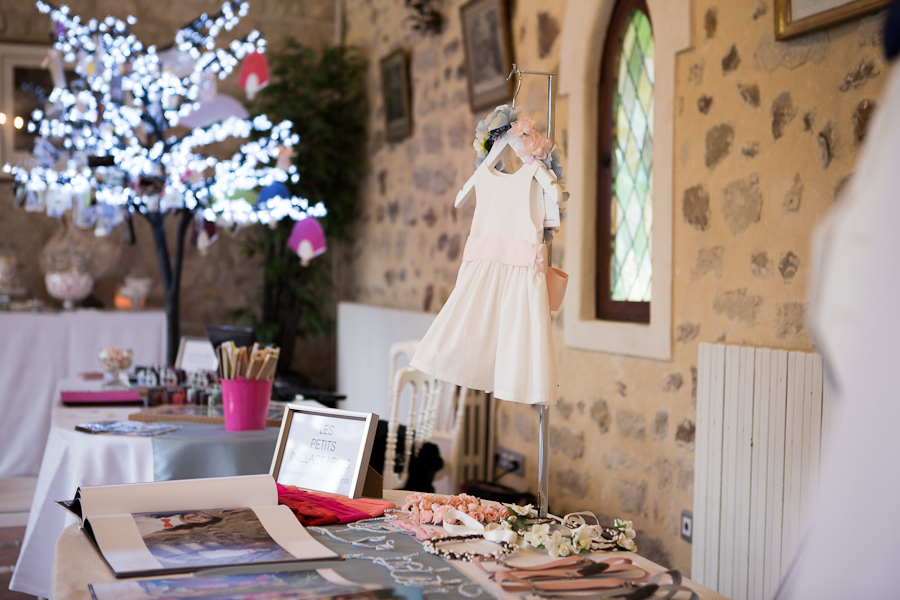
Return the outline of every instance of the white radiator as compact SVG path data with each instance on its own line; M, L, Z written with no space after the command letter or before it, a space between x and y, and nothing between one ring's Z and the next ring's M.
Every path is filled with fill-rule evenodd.
M772 598L798 547L806 528L812 499L817 489L822 444L829 430L831 410L830 394L824 383L822 360L819 354L701 343L699 349L692 560L692 579L734 600L767 600Z
M422 338L437 315L425 313L342 302L338 304L337 333L337 390L348 397L340 404L343 409L375 413L387 420L390 394L388 377L389 369L389 351L392 344L403 341ZM397 364L400 368L406 364Z

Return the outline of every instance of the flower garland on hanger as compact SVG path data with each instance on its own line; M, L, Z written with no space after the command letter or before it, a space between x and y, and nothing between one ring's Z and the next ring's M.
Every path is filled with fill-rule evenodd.
M511 136L510 145L520 159L530 166L537 159L561 181L563 169L560 164L561 153L551 138L542 136L535 128L534 120L529 117L520 118L521 107L511 107L507 104L496 107L485 119L480 121L476 127L476 135L473 146L477 153L476 166L480 166L496 141L506 132Z
M477 124L473 147L476 152L476 168L481 165L494 145L503 135L508 133L510 146L519 158L528 165L532 165L536 159L552 173L560 186L559 209L562 217L569 194L562 182L561 152L551 138L542 136L536 129L533 119L529 117L520 117L522 107L511 107L505 104L497 107ZM559 227L545 227L543 241L548 244L552 243L553 237L558 231Z

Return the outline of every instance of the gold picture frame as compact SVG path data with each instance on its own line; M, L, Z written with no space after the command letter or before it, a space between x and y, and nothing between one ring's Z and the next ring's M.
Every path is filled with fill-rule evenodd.
M779 40L789 39L851 20L877 11L887 6L891 0L774 0L775 26L775 37Z
M401 49L393 52L381 59L380 66L386 125L386 140L391 141L398 141L411 135L412 129L411 91L409 73L409 56L405 50Z
M473 112L498 106L511 100L515 83L514 79L507 80L513 60L509 24L504 0L474 0L460 7L460 11L463 33L463 41L470 107Z

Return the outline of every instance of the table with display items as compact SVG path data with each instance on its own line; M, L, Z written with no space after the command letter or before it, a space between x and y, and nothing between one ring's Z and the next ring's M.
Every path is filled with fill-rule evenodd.
M360 545L360 541L374 536L364 528L350 532L346 525L330 525L325 527L310 529L317 539L346 558L342 560L318 561L242 568L240 572L262 572L283 570L331 568L350 581L380 584L388 587L416 581L427 597L438 597L453 600L468 598L520 600L520 593L505 592L473 564L459 561L451 561L426 553L416 538L400 533L378 533L385 539L371 542L373 546L392 539L392 548L388 550ZM88 583L105 583L117 581L97 550L76 523L67 527L60 536L55 547L50 599L59 600L91 600ZM652 575L664 571L663 567L633 553L596 553L604 557L629 557L638 566ZM682 583L695 592L700 600L726 600L723 596L686 579ZM384 498L400 506L408 492L396 490L384 490ZM528 551L536 560L547 560L546 552ZM236 569L216 572L206 571L203 575L234 573ZM412 572L405 571L407 563Z
M46 444L22 548L9 589L41 597L48 597L50 589L53 544L67 525L75 522L76 518L55 502L71 499L78 487L198 478L268 473L275 449L279 428L270 426L266 430L226 432L224 426L177 422L181 429L164 435L149 437L125 435L95 435L76 431L74 426L80 423L113 420L127 420L130 414L140 411L139 407L70 408L58 406L52 411L52 424Z

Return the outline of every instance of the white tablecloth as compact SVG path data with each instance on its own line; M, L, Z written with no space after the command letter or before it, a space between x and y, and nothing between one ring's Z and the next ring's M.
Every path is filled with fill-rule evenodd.
M77 487L86 486L146 482L153 481L154 469L152 443L150 437L90 435L74 431L75 424L103 420L123 420L136 411L135 407L95 408L59 409L53 411L53 422L47 439L37 485L22 547L9 589L45 598L49 596L54 541L67 525L77 522L76 518L60 506L55 505L55 501L73 499ZM78 443L78 439L90 436L90 444Z
M165 360L165 315L161 312L106 312L91 309L57 313L0 313L0 432L0 477L33 476L40 470L42 453L48 434L56 385L61 379L74 377L79 372L100 370L96 354L101 347L112 346L134 349L134 365L162 364Z

